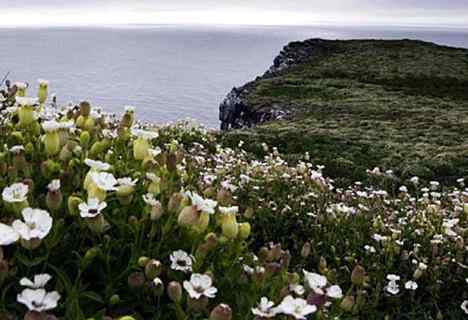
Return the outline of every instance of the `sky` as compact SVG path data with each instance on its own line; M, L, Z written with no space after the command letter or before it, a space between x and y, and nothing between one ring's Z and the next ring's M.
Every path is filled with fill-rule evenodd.
M256 25L377 25L451 27L468 28L468 0L93 0L0 0L0 25L7 26L77 25L81 26L92 25L157 24L211 24Z

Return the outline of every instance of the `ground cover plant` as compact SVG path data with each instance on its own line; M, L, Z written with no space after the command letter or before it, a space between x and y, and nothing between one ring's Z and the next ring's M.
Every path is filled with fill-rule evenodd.
M377 168L368 171L370 184L355 183L347 188L337 188L333 180L323 176L323 167L310 161L307 152L289 163L275 148L262 143L263 156L259 158L243 149L244 141L230 147L223 146L218 135L190 121L158 126L135 121L135 109L128 106L121 116L108 114L83 101L79 106L61 107L47 101L48 82L40 80L37 96L21 82L13 85L4 96L0 124L0 319L211 319L461 319L468 314L468 190L462 177L450 189L435 181L426 183L416 177L398 181L393 172Z

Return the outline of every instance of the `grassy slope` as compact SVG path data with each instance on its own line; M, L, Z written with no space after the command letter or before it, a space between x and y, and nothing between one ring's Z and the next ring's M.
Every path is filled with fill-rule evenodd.
M245 97L253 109L277 104L295 112L294 120L273 122L259 126L255 129L235 131L226 136L227 141L246 140L252 146L257 146L260 140L277 146L292 157L297 153L310 152L312 158L328 167L327 173L335 177L343 176L352 180L364 178L365 169L380 166L387 169L392 168L404 177L416 175L430 179L448 180L468 174L468 51L421 42L420 41L327 41L322 44L318 53L308 62L291 68L272 78L263 78L256 81L253 89Z

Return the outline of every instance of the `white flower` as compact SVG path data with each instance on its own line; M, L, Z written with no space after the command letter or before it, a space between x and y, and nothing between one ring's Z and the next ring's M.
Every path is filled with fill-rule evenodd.
M11 152L17 154L23 151L25 151L25 150L24 146L20 145L16 145L14 146L9 149L10 151Z
M154 139L159 137L159 135L157 132L138 129L133 128L131 131L131 133L139 138L141 138L145 140L149 140Z
M35 274L33 281L27 278L22 278L20 281L20 285L26 287L33 289L35 289L44 288L45 286L52 277L48 274L37 274L36 276Z
M192 203L197 209L199 211L205 212L210 214L214 214L214 209L217 205L217 201L216 201L209 199L205 199L196 193L193 193L189 191L188 190L185 194L191 199Z
M35 289L35 290L27 288L22 291L17 297L17 301L27 306L30 311L34 311L41 312L53 309L57 307L57 304L60 298L60 294L55 291L49 293L44 289Z
M416 290L418 288L418 284L414 281L410 280L405 283L405 288L408 290Z
M33 106L38 104L39 102L38 98L20 97L16 97L16 103L20 106Z
M51 121L44 121L42 124L42 126L45 132L53 132L59 130L61 126L58 122L54 120L49 120Z
M464 300L461 305L461 307L460 305L461 309L466 313L464 314L468 314L468 300Z
M395 280L391 280L384 289L388 292L394 295L398 294L399 292L399 286Z
M58 191L60 189L61 185L61 183L59 179L55 179L51 181L48 185L48 190L53 191Z
M89 159L88 158L84 160L84 163L91 168L97 171L106 171L110 169L111 167L112 166L107 163L95 160Z
M104 191L114 191L118 188L114 187L117 185L117 181L115 177L110 173L104 172L91 172L90 175L91 180L95 183L98 188Z
M192 274L190 280L191 281L184 281L183 286L188 293L191 298L198 299L204 296L210 298L214 298L217 292L216 288L212 286L212 279L208 275L200 274Z
M285 297L281 303L276 309L277 311L286 315L290 315L296 319L306 319L306 316L313 313L317 311L317 307L314 305L309 305L305 299L299 298L294 298L290 296Z
M289 290L300 296L302 296L305 292L305 287L299 284L293 283L289 285Z
M5 202L12 203L19 202L23 202L27 200L27 194L29 190L29 189L28 185L21 183L15 183L10 186L5 188L2 193L2 197Z
M19 234L20 238L28 241L32 239L42 239L46 237L50 231L52 227L53 220L48 212L40 209L26 208L22 210L22 214L24 222L20 220L15 220L12 225L13 229Z
M19 239L19 234L11 227L5 224L1 223L0 224L0 246L6 246L11 244L15 242Z
M392 281L396 281L400 280L400 276L392 274L388 274L386 277L387 280Z
M239 207L238 206L234 206L232 207L219 207L219 210L221 214L234 214L238 213L239 209Z
M147 173L146 176L150 181L157 183L159 183L161 179L156 174L149 172L151 173Z
M14 85L19 89L25 89L27 88L27 84L24 82L15 82ZM19 98L21 97L16 97Z
M230 183L231 182L227 180L222 182L221 181L221 185L223 188L232 192L236 191L238 188L238 187Z
M136 184L138 180L139 179L136 179L132 180L131 178L127 177L123 178L121 178L117 179L118 184L121 186L125 186L134 187Z
M341 299L343 296L342 289L337 285L333 285L326 289L326 295L331 298L337 299Z
M324 294L322 288L326 286L327 282L327 278L319 274L310 272L303 270L304 275L305 279L304 280L307 285L311 289L316 293L320 294Z
M253 314L261 318L272 318L276 316L277 312L277 311L274 307L274 302L270 301L267 297L262 297L257 307L251 309Z
M80 216L83 218L93 218L97 216L101 213L101 211L107 207L107 203L105 202L99 202L99 200L95 198L90 198L87 203L81 202L78 207L80 211Z
M152 193L148 193L142 196L142 197L145 203L152 207L156 206L160 203L159 202L154 196Z
M160 155L162 151L160 147L157 147L153 149L151 148L150 147L149 152L152 157L155 157L159 155L159 153Z
M187 252L180 250L178 250L173 252L170 256L171 264L171 269L181 271L186 273L192 271L192 257L186 253Z

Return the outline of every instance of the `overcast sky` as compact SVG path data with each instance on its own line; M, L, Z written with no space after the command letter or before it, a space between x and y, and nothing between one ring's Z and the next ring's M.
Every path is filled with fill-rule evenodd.
M468 0L93 0L7 0L0 0L0 25L88 25L111 24L133 24L137 23L152 24L178 23L189 24L246 24L279 25L336 24L366 25L370 24L387 25L449 26L468 28Z

